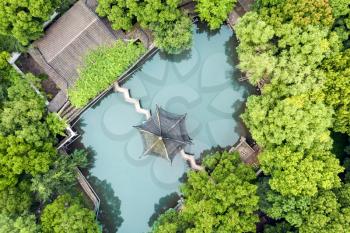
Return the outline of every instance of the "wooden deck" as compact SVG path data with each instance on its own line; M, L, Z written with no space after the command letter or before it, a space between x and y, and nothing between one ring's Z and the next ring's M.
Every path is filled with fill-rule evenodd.
M260 151L259 147L256 145L255 144L252 148L246 141L246 138L242 136L236 146L233 146L230 150L230 152L238 151L238 152L240 155L241 160L245 163L251 165L255 167L258 167L259 162L258 161L258 155Z
M254 2L254 0L239 0L236 4L235 8L231 11L227 20L227 23L233 28L236 24L238 22L239 18L243 16L246 12L250 10L252 5Z

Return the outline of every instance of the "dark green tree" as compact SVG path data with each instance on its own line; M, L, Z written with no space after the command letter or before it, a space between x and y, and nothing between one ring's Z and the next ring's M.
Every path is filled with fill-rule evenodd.
M49 171L43 174L38 175L32 178L31 190L37 194L40 201L46 202L55 195L62 195L72 190L76 184L76 171L77 167L85 167L87 164L87 156L85 151L81 150L77 150L69 156L63 155L58 157L53 163L50 167Z

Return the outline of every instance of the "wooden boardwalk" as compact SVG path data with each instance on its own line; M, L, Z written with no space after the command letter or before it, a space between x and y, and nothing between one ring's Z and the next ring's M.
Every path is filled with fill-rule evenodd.
M235 26L239 19L241 17L248 11L251 9L252 5L254 2L254 0L239 0L236 4L235 8L231 11L227 20L227 22L232 28Z
M78 168L76 168L77 178L77 179L79 183L83 189L85 193L90 199L92 202L94 206L94 210L97 218L100 206L100 199L89 183L81 172Z

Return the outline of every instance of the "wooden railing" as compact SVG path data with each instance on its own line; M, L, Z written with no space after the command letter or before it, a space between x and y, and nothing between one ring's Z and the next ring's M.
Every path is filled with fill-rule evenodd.
M94 206L94 210L97 218L100 206L100 199L85 177L78 168L76 168L77 176L78 181L81 186L86 194L90 199L92 202Z

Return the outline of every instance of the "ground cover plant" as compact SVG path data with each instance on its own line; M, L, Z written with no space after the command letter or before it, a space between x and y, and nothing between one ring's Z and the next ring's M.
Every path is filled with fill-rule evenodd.
M120 40L109 46L104 46L90 52L84 59L83 66L78 71L79 77L74 86L69 89L69 98L72 104L77 107L83 107L94 97L107 88L145 52L145 48L139 43L126 43Z

